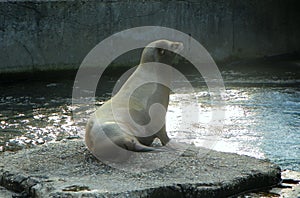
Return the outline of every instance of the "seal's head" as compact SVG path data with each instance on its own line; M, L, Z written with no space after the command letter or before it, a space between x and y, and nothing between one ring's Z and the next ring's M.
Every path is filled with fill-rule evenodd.
M140 63L153 62L158 62L170 65L172 64L177 53L181 51L183 48L183 44L180 42L175 42L167 40L158 40L149 44L144 48L141 59Z

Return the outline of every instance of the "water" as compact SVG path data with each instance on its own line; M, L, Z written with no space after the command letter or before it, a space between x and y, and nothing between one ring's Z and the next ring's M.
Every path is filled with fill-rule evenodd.
M300 71L299 67L287 68L282 69L269 68L264 70L252 69L239 70L228 68L221 71L227 88L224 96L225 106L224 127L214 133L214 126L210 125L211 113L214 108L207 88L200 77L194 74L189 76L195 88L195 93L186 93L184 89L179 89L172 94L167 116L167 128L171 137L180 141L191 142L200 146L206 146L219 151L232 152L262 158L267 158L280 165L284 169L300 170ZM54 141L63 141L67 139L78 138L84 133L85 124L90 114L96 109L92 106L85 107L73 106L71 97L73 83L72 79L55 81L51 80L39 81L31 81L2 84L0 92L0 151L7 151L25 148ZM116 79L106 78L104 86L98 87L96 105L99 106L109 98ZM181 123L184 119L181 113L185 105L189 105L196 99L196 107L191 105L191 109L199 109L199 122ZM80 116L74 117L72 111L76 109Z

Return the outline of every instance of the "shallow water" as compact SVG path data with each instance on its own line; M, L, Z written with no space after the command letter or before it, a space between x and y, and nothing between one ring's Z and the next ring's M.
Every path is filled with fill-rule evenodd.
M167 117L167 129L171 137L179 141L190 142L200 146L205 146L216 150L244 154L260 158L267 158L278 164L284 169L300 170L300 75L299 68L274 69L261 71L248 70L238 71L226 68L222 72L227 91L223 94L225 115L223 122L223 127L216 127L211 122L212 111L214 108L207 87L201 78L195 74L189 76L195 88L195 93L188 93L182 88L177 89L171 96ZM46 80L42 82L32 81L2 84L0 92L0 151L9 150L15 150L53 141L63 141L67 139L77 138L83 134L85 124L90 114L95 110L94 106L88 106L72 105L72 96L73 79L56 81ZM96 106L100 106L103 102L109 98L116 79L106 79L104 86L98 88L96 102ZM197 115L199 119L186 119L187 114L183 113L186 106L191 115ZM189 123L181 123L182 120L191 120ZM71 113L76 109L76 114Z

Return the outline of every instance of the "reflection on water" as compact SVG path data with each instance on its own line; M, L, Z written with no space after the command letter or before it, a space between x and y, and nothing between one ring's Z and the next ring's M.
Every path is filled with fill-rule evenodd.
M225 116L223 129L216 142L210 141L213 145L208 144L210 148L221 151L250 155L259 158L269 158L273 161L281 165L285 168L295 169L299 170L300 154L300 87L287 87L274 86L270 87L227 87L225 98ZM197 135L190 135L191 141L197 145L201 146L205 145L205 140L209 139L211 127L208 126L211 116L210 106L206 103L207 100L200 97L200 114L198 124L192 123L188 126L184 126L184 131L197 131ZM183 101L176 100L176 98L184 99L179 94L171 95L171 99L174 100L170 107L168 121L170 131L175 130L180 127L180 113L179 104L175 104ZM185 137L184 134L176 132L175 136L178 138Z
M224 96L225 106L225 116L222 131L211 123L212 113L214 106L211 102L209 93L201 78L196 75L190 77L195 85L195 93L185 93L184 89L178 89L171 95L167 118L167 129L171 137L179 141L190 142L200 146L206 146L216 150L244 154L260 158L268 158L272 161L279 164L284 168L292 169L300 171L300 84L299 71L295 70L277 74L265 73L237 72L230 70L222 71L227 91ZM84 127L89 115L96 109L93 105L89 106L72 105L71 93L73 84L71 79L58 82L31 82L8 84L2 84L0 92L0 151L24 148L53 141L63 141L69 138L77 138L84 133ZM103 102L110 97L110 92L114 85L114 81L107 81L102 87L98 87L96 102L96 106L100 106ZM76 117L71 113L76 110ZM190 114L191 118L187 118ZM187 120L192 122L185 122Z

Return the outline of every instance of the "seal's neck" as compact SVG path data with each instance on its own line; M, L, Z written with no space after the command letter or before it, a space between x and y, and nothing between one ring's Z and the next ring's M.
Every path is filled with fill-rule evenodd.
M171 67L171 66L159 63L153 62L151 63L144 63L139 65L136 70L134 76L139 78L141 82L149 82L153 83L153 82L164 85L164 86L169 87L170 87L172 79L173 79L173 72L174 68Z
M151 62L158 62L158 58L156 52L155 53L155 48L146 47L143 51L141 57L140 64Z

